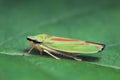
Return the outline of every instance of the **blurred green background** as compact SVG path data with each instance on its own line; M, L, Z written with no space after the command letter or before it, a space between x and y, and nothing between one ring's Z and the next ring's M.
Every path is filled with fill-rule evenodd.
M120 30L120 1L118 0L0 0L0 80L95 80L99 79L106 80L120 80ZM97 61L85 62L78 62L70 59L66 59L64 58L60 61L58 61L50 57L34 55L33 54L29 56L22 56L25 52L25 50L30 48L30 45L27 43L26 36L33 35L41 34L44 33L52 35L64 37L68 37L82 40L106 44L106 47L104 51L97 54L87 55L83 56L89 60L91 58L86 56L91 56L101 58ZM36 50L31 52L37 54Z

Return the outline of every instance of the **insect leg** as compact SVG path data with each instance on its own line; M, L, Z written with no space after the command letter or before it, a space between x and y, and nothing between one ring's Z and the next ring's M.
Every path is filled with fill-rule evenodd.
M72 58L75 60L79 61L83 61L81 60L83 59L77 58L73 56Z
M39 49L40 55L42 55L43 49Z
M76 57L70 54L65 53L67 54L54 50L50 49L50 51L56 53L56 54L60 54L73 59L77 61L82 61L82 59ZM47 48L46 47L46 49L47 49Z
M30 54L30 53L34 48L34 47L33 45L27 53Z
M39 46L41 47L45 50L42 50L50 55L55 58L59 58L57 59L59 60L61 58L56 57L56 56L54 57L54 54L53 56L50 52L53 52L57 54L61 54L66 56L67 57L73 58L73 59L78 61L82 61L82 59L80 59L72 55L66 54L60 52L49 48L42 45Z
M82 59L81 59L69 54L65 54L58 51L56 51L51 49L50 51L55 53L60 54L73 59L77 61L82 61ZM47 49L47 48L46 47L46 49ZM57 56L57 58L58 58L58 57Z
M65 54L63 53L61 54L65 56L71 58L77 61L82 61L82 59L76 57L70 54L65 53L67 54ZM62 53L60 52L56 52L59 54L60 54Z
M73 59L77 61L82 61L82 59L76 57L70 54L65 53L67 54L63 53L59 52L60 51L54 51L53 49L53 52L60 54Z
M32 46L27 53L24 53L23 56L28 55L26 54L31 54L29 53L33 50L34 46Z
M48 51L46 50L42 50L54 58L58 60L59 60L61 59L57 57L52 54Z

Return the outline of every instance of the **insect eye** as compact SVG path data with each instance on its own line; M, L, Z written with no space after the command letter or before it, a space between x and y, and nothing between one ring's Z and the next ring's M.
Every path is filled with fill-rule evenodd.
M27 37L27 40L32 41L33 41L31 38Z
M37 40L33 40L34 43L41 43L41 42Z
M27 40L31 41L35 43L39 43L40 45L41 42L37 40L27 37Z

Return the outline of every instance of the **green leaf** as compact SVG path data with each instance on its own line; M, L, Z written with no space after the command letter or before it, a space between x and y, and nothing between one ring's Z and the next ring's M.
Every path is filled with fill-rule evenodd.
M106 80L119 80L120 78L120 44L119 37L120 31L119 33L120 17L120 8L119 1L115 0L57 0L59 1L53 0L44 0L36 1L38 0L31 1L23 0L19 1L11 0L1 0L0 3L0 35L1 33L0 40L0 80L95 80L99 79ZM30 49L30 45L27 43L26 36L42 34L43 33L63 37L67 37L77 39L93 42L102 43L106 45L106 46L105 50L99 53L90 55L82 55L78 57L83 58L84 62L79 62L74 60L61 57L62 59L59 61L54 59L48 55L42 55L44 56L36 55L40 53L36 51L35 50L31 52L32 54L28 56L23 56L23 55L26 51L26 49ZM93 59L97 59L98 58L97 62Z

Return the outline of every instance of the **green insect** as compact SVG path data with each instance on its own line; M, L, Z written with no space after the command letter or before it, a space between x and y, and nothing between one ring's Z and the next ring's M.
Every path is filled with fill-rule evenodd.
M32 45L32 47L29 51L28 53L30 53L33 48L35 48L41 52L44 52L48 54L54 58L58 60L59 60L61 59L53 54L61 54L68 57L72 58L78 61L82 61L82 59L76 57L75 55L78 54L89 54L96 53L102 51L105 47L105 45L103 44L96 43L84 41L78 40L67 38L52 36L45 34L39 34L41 35L33 36L28 36L27 38L28 42Z

